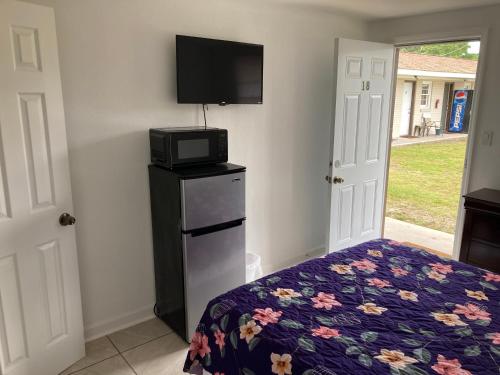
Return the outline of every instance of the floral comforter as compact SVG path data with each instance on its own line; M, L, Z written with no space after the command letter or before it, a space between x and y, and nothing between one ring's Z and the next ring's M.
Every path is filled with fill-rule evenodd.
M184 370L199 375L203 369L215 375L239 375L296 374L300 375L357 374L454 374L500 374L500 276L468 265L449 260L387 240L377 240L306 262L230 291L210 302L192 339Z

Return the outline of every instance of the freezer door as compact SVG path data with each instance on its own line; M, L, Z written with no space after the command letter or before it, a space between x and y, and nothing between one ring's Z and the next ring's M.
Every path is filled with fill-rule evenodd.
M230 228L198 236L190 234L183 234L183 248L187 327L187 340L191 339L209 301L218 296L245 283L245 225L244 221Z
M182 230L187 231L194 229L206 227L218 224L237 220L245 217L245 172L236 173L186 180L181 180Z

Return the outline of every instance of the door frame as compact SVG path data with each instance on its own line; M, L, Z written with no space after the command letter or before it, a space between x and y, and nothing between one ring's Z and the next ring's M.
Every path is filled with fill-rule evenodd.
M452 82L445 82L445 91L447 86L448 88L448 92L443 93L443 97L442 110L441 118L442 120L444 116L444 122L443 120L442 125L444 124L444 127L442 127L443 132L446 132L450 120L451 114L451 109L453 101L454 84L456 83Z
M395 63L393 71L393 81L396 82L397 76L397 69L399 61L399 48L414 45L466 41L475 41L479 40L481 44L476 75L472 108L472 113L469 124L469 129L467 141L460 195L459 205L457 215L452 258L458 260L459 256L463 231L465 212L463 195L467 194L470 191L472 159L475 141L478 136L477 131L478 115L480 108L482 88L486 69L485 51L487 51L488 36L489 28L472 28L460 30L438 32L403 36L396 36L391 40L396 48L395 59ZM387 206L387 192L389 176L389 171L391 151L391 141L387 142L386 174L383 199L383 219L382 236L385 228L385 217ZM393 85L393 91L390 115L391 121L389 134L392 134L395 102L395 85Z

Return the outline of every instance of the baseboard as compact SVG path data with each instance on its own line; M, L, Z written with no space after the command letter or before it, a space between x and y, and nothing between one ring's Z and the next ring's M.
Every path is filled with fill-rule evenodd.
M326 254L326 245L321 245L314 248L308 250L302 255L297 256L286 259L278 264L264 264L262 267L264 276L278 271L283 269L288 268L308 260L314 258L321 256Z
M99 338L117 331L137 324L153 318L154 317L153 308L153 304L134 311L120 315L114 318L95 323L84 327L84 332L86 342Z

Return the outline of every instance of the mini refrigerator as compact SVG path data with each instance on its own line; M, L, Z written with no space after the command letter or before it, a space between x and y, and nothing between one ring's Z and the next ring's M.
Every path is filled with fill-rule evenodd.
M208 302L217 296L245 283L245 167L228 163L169 170L157 165L150 165L149 170L154 256L156 297L155 314L188 342L191 338Z

